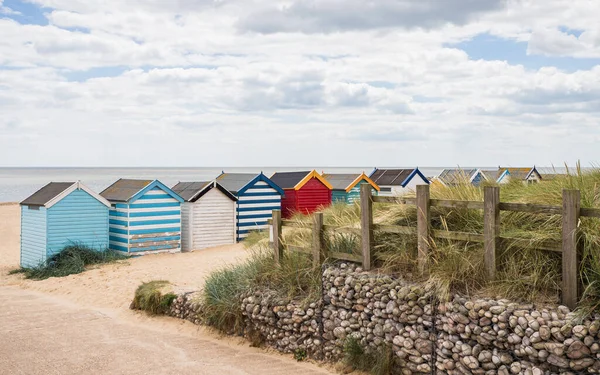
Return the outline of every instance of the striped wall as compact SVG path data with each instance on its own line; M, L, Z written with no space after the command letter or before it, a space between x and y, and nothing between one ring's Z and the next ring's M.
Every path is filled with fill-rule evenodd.
M33 209L28 206L21 206L21 240L20 265L23 267L35 267L46 261L46 207L38 207Z
M136 200L129 203L113 203L110 213L109 222L109 243L111 249L129 253L136 253L152 251L179 251L181 247L181 211L179 202L157 186L148 191Z
M259 180L238 196L236 212L237 232L237 241L241 241L247 236L250 231L268 229L267 221L272 215L272 211L281 209L281 196L279 192L271 187L267 182Z

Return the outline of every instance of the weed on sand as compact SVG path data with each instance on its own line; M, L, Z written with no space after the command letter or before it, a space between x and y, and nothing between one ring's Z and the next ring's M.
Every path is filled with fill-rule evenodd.
M152 315L158 315L167 313L172 303L177 297L171 290L171 286L169 282L165 280L157 280L143 283L137 288L134 297L129 309L142 310Z

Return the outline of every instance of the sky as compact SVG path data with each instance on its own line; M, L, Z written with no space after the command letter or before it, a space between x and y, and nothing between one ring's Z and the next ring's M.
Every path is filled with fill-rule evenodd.
M580 160L583 165L598 164L600 151L600 0L75 0L0 0L0 166L490 166L571 165Z

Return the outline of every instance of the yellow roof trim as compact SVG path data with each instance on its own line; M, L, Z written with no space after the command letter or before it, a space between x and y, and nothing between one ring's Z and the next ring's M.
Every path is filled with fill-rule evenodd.
M313 170L297 184L294 186L294 190L298 190L300 189L313 178L316 178L331 190L333 189L332 185L326 180L315 170Z
M366 180L372 187L378 191L380 191L380 187L373 181L363 172L363 173L356 178L346 189L347 194L357 183L358 183L362 180Z

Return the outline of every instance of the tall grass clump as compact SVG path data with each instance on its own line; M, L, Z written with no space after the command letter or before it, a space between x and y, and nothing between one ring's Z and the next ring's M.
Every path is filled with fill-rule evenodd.
M394 353L389 345L382 345L376 348L368 347L364 347L358 339L351 336L345 340L343 349L344 357L344 363L349 366L354 370L363 371L373 375L391 375L396 373L400 373L400 369L396 362Z
M306 254L290 251L286 251L278 266L275 262L271 248L259 246L253 249L249 257L242 263L225 267L210 274L207 279L202 294L202 311L206 323L226 333L239 333L243 328L243 317L240 308L242 294L255 290L271 291L282 299L302 301L311 301L317 299L320 294L321 270L313 267L311 258Z
M171 287L169 282L165 280L157 280L143 283L137 288L134 298L130 306L131 309L142 310L152 315L166 314L169 310L172 303L177 297L171 290Z
M108 263L125 259L128 257L112 250L108 250L99 251L81 244L73 244L65 247L59 252L49 258L46 262L34 267L25 267L13 271L10 273L23 273L27 279L41 280L53 277L61 277L84 272L87 266Z

